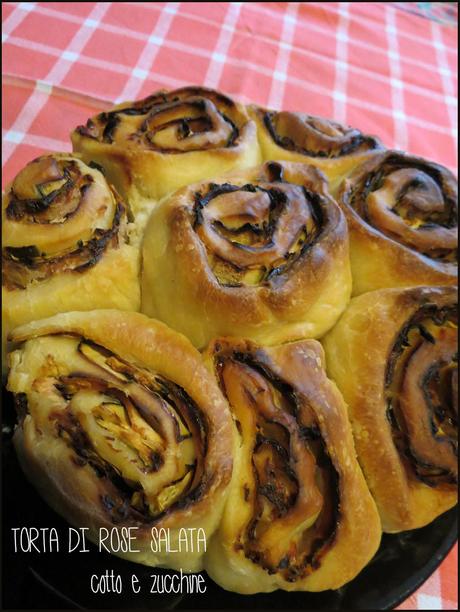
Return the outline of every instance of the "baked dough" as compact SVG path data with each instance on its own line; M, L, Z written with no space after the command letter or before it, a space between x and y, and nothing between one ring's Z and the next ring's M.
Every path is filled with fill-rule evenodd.
M351 293L347 229L343 215L328 193L326 180L320 171L304 164L275 162L183 188L163 203L151 215L143 241L142 311L165 322L189 337L194 345L201 348L213 337L220 334L248 337L269 344L305 337L320 337L334 324L347 304Z
M123 310L140 310L140 290L139 275L140 257L139 246L129 243L129 210L118 194L107 182L99 170L88 166L77 157L69 154L51 154L34 159L22 169L5 191L2 201L2 324L3 329L2 350L5 351L5 337L11 329L21 324L71 310L88 310L105 307Z
M17 328L12 335L12 340L23 344L9 356L11 367L7 388L15 394L19 422L14 435L14 443L24 472L50 505L73 525L90 528L89 537L97 542L100 528L120 530L124 527L137 527L135 547L139 551L119 555L138 563L196 572L202 568L203 543L195 539L193 550L180 545L181 530L202 529L208 541L219 521L232 471L233 439L230 413L217 385L202 363L200 355L184 337L163 325L140 314L110 310L66 313ZM165 546L152 546L152 527L170 533L170 549L181 551L168 553Z
M343 183L340 189L338 200L346 215L350 234L350 252L353 280L353 296L379 288L428 285L457 285L458 209L458 184L452 173L440 165L397 151L388 151L371 156L366 163L356 169Z
M268 110L254 105L248 105L249 115L256 121L259 142L264 160L283 160L307 163L319 167L326 175L329 181L331 193L335 196L336 190L344 176L354 168L368 158L370 154L383 148L380 140L373 136L365 135L357 129L346 126L329 119L296 112Z
M84 161L95 161L105 168L107 175L123 196L129 200L135 212L146 206L150 208L165 195L185 185L226 172L234 168L245 168L258 164L261 160L255 125L249 118L245 108L219 92L201 87L187 87L172 91L161 90L142 100L134 102L125 102L88 120L86 126L78 126L71 135L74 150L82 154Z
M457 460L458 441L457 322L456 287L436 288L422 287L405 289L387 289L368 293L354 299L336 326L323 340L326 353L328 373L336 382L348 405L359 460L380 512L384 531L395 532L424 526L456 504L458 471Z
M205 558L205 569L218 584L229 590L247 594L272 591L276 589L316 591L338 588L352 579L370 560L379 546L381 531L378 513L357 461L344 401L334 384L325 377L323 347L315 340L306 340L267 348L242 339L220 338L212 341L205 353L206 363L217 379L231 407L239 439L229 496L219 528L212 539Z

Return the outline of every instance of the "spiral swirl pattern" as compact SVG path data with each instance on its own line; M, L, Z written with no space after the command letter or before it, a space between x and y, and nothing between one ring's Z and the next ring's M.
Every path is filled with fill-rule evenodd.
M458 345L457 340L458 328L456 304L449 304L439 307L433 304L425 304L403 326L393 347L388 361L385 382L388 417L392 426L393 436L402 456L407 458L410 468L421 481L432 487L455 486L458 481Z
M326 351L328 372L336 382L348 405L358 457L371 491L377 503L384 531L391 533L422 527L456 504L458 475L458 349L457 292L455 287L416 287L368 292L353 299L337 325L322 341Z
M344 184L341 197L344 204L351 207L366 223L393 240L433 260L454 265L457 260L458 191L456 181L449 171L436 164L398 152L388 152L372 159L354 172Z
M96 139L106 143L123 143L127 146L137 146L143 149L173 154L202 150L230 147L234 146L246 121L231 99L215 91L196 87L189 87L170 92L162 91L137 102L124 104L111 111L105 112L88 121L86 126L80 126L77 130L81 135Z
M245 107L217 91L200 87L188 87L172 91L161 90L140 101L122 103L89 119L85 126L78 126L71 135L74 149L82 155L85 161L95 161L103 166L109 179L130 203L138 218L143 211L150 211L160 199L186 185L222 174L236 168L247 168L260 163L261 159L255 123L249 117Z
M350 293L347 230L343 215L329 194L324 175L314 167L288 162L270 162L262 166L193 185L172 195L151 216L145 233L143 245L143 296L142 311L151 316L159 318L188 336L196 346L203 347L213 336L221 334L239 335L270 343L284 339L318 335L330 327L343 309Z
M244 284L258 285L284 273L319 239L327 225L329 212L326 199L318 194L296 185L257 182L239 186L228 183L220 184L211 184L196 196L194 208L194 228L208 254L208 260L219 283L225 285L236 286Z
M340 580L330 564L328 553L340 556L343 563L349 562L342 541L349 537L348 546L352 545L359 527L348 527L364 512L370 528L369 542L353 551L355 559L347 570L352 572L369 554L380 534L376 512L354 457L350 432L341 400L334 393L322 370L322 353L318 343L307 341L266 349L243 340L218 339L208 348L207 355L232 410L240 439L240 459L236 468L231 498L220 534L222 549L213 549L212 555L225 554L232 556L228 569L230 577L223 576L224 570L217 572L219 581L230 581L237 564L246 578L254 571L260 577L261 588L269 584L291 589L312 589L319 571L318 580L328 579L330 588ZM356 504L350 503L349 493L355 487L362 497ZM341 436L340 450L336 443Z
M376 138L362 134L358 129L352 128L322 117L308 115L302 113L266 111L260 109L260 113L265 127L276 144L286 150L303 154L310 157L329 158L337 158L353 154L374 150L381 146Z
M118 195L107 183L98 169L87 166L77 158L63 154L57 154L40 157L29 163L16 177L3 199L3 214L4 234L2 254L3 271L2 280L3 286L10 290L24 289L32 283L36 283L62 272L82 272L94 266L107 250L115 248L127 241L126 228L128 212Z
M202 481L206 439L206 422L198 408L185 391L170 381L129 364L103 347L83 339L55 336L42 338L35 343L34 349L44 357L45 350L52 354L68 354L66 370L50 356L42 367L40 374L34 381L34 391L42 396L39 402L30 402L30 413L38 427L45 427L49 433L61 439L71 451L76 465L90 467L96 478L102 478L101 503L114 524L128 520L152 521L180 500L184 506Z
M68 313L17 328L12 339L24 344L11 355L8 388L15 394L19 423L14 441L25 471L54 508L72 523L91 526L90 537L97 540L97 526L107 526L118 529L133 526L138 530L138 554L131 555L134 561L151 565L161 564L199 570L204 550L188 550L170 559L167 550L151 550L151 526L169 528L171 541L176 544L180 528L199 527L210 537L220 514L232 466L232 440L228 410L216 386L203 366L198 353L185 339L166 327L139 314L108 310L86 313ZM197 374L198 384L190 373Z
M243 494L251 506L252 520L248 523L237 544L248 558L270 572L278 571L287 582L302 579L318 564L334 535L337 522L339 501L338 476L324 447L316 416L305 402L297 403L294 389L267 371L248 356L237 355L219 360L217 366L222 387L235 412L243 438L250 437L253 473L251 480L243 485ZM288 540L294 530L308 531L312 532L300 551Z

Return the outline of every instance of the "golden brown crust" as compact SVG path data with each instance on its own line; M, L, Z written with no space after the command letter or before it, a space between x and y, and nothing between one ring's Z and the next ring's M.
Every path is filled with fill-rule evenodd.
M74 156L63 154L41 156L26 165L7 188L2 204L2 220L4 227L2 258L2 285L9 290L24 289L30 285L47 279L52 275L70 271L81 272L94 266L108 250L119 247L126 242L127 207L97 169L91 168Z
M123 103L88 120L87 125L77 127L71 135L74 150L79 152L86 161L93 160L104 167L110 180L130 202L136 212L147 199L150 207L165 195L183 186L235 168L244 168L260 163L260 154L254 122L249 119L245 108L217 91L200 87L187 87L172 91L161 90L140 101Z
M341 181L351 170L377 151L382 149L382 143L375 137L362 134L358 129L348 127L328 119L301 113L269 110L251 104L247 110L256 123L259 141L264 160L277 159L305 163L318 167L325 173L329 181L331 193L335 196L336 190Z
M326 180L317 169L302 164L274 162L248 170L190 186L178 192L152 213L144 238L143 254L142 311L151 316L156 316L187 335L197 347L204 346L214 334L244 335L271 344L288 339L319 336L332 326L346 305L350 292L347 229L340 211L328 194Z
M453 402L456 365L456 287L437 288L421 287L410 289L388 289L367 293L354 299L336 326L322 341L326 351L328 372L338 385L349 407L358 457L372 493L375 497L385 531L394 532L423 526L454 505L457 499L456 478L457 418Z
M320 344L312 339L266 348L238 338L218 338L211 343L204 354L208 368L214 373L230 405L239 435L239 450L236 458L229 497L220 526L205 557L205 568L214 580L224 588L241 593L268 592L276 589L318 591L341 586L353 578L368 562L378 548L381 532L378 514L356 459L351 432L343 399L333 383L325 377L324 355Z
M365 164L356 169L343 183L340 189L338 200L346 215L350 233L350 251L353 279L353 295L381 288L426 285L453 285L457 283L457 270L456 257L457 243L458 189L456 179L446 168L417 157L394 151L388 151L373 155Z
M140 314L102 310L85 313L66 313L17 328L10 339L23 345L11 354L8 387L15 395L19 408L19 423L14 440L24 470L51 505L74 525L90 527L90 538L97 540L99 527L137 526L136 547L140 552L122 555L136 562L199 572L204 548L171 553L151 550L151 527L170 529L172 547L177 548L180 529L202 528L208 539L218 524L232 470L233 441L230 414L217 386L202 364L200 356L187 339L164 325Z
M36 159L25 166L6 190L2 200L3 243L2 254L2 320L5 333L21 324L69 310L88 310L100 307L111 307L123 310L138 310L140 302L139 269L139 248L129 243L129 211L119 196L97 169L86 165L76 156L68 154L50 154Z

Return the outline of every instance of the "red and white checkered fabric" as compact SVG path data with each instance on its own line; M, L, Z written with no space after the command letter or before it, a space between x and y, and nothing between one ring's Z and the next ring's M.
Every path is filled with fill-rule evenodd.
M457 159L457 29L397 8L389 3L218 3L185 3L3 2L3 186L26 162L48 150L70 150L69 131L112 102L144 97L160 87L172 88L195 83L220 89L241 101L332 117L380 137L387 146L403 149L441 163L456 171ZM437 571L400 609L457 609L457 547Z

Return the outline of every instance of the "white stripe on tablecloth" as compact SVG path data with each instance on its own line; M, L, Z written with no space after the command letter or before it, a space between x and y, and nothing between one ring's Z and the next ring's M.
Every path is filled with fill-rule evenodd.
M55 139L42 136L37 136L30 134L25 134L11 131L2 130L2 138L16 143L21 142L39 148L47 149L50 151L57 152L70 151L71 147L70 141L62 141Z
M428 579L420 588L417 594L417 600L418 610L438 610L443 609L442 602L439 570L434 573Z
M36 4L32 2L28 3L24 2L16 5L12 12L10 14L2 23L2 44L6 41L14 29L22 22L29 12L36 9Z
M334 102L333 111L333 118L342 123L346 123L347 91L347 54L348 24L349 20L348 3L343 3L343 10L340 14L337 32L335 71L336 69L333 97Z
M45 88L42 81L38 81L34 89L5 137L2 150L3 154L2 163L5 164L30 128L36 118L47 102L51 91L51 87ZM43 81L58 85L66 75L93 32L94 28L83 23L70 42L66 49L58 59ZM103 18L111 3L96 3L88 18L96 24Z
M297 3L290 3L287 8L283 18L283 24L280 41L279 48L268 101L268 106L277 110L281 109L283 102L286 81L287 77L289 62L290 51L295 32L296 19L298 8Z
M390 79L391 89L392 111L394 130L393 146L398 149L406 150L408 145L408 136L406 123L407 119L404 109L403 83L401 79L401 72L399 50L397 31L395 27L395 9L389 5L385 5L386 25L386 29L389 51L392 54L388 58L391 80Z
M229 4L228 10L224 20L224 27L222 27L214 51L211 56L211 59L204 81L205 86L212 88L218 88L224 65L227 59L227 54L238 19L243 2L234 2Z
M441 79L444 92L444 99L447 109L452 130L451 134L454 139L456 149L456 145L458 137L458 127L456 105L457 101L456 92L450 77L450 73L445 46L443 42L441 29L438 23L432 22L431 24L432 36L438 64L439 68L439 72Z
M128 75L131 71L130 67L91 57L80 54L78 62L84 65L92 66L122 74ZM8 43L24 48L30 49L58 57L63 53L60 49L40 43L11 36ZM286 83L291 83L306 91L328 96L332 92L327 88L288 74L286 79ZM444 134L451 135L452 131L450 127L443 126L417 117L406 116L406 122L418 128L431 130ZM364 111L368 110L392 117L392 111L381 105L347 95L347 102L353 104ZM234 66L253 70L270 77L274 74L272 70L245 60L233 58L227 58L227 62ZM167 87L176 88L188 84L186 81L156 72L155 77L155 82L160 83ZM167 41L166 46L174 49L192 52L192 47L176 41ZM193 52L203 57L209 57L209 52L195 48ZM247 103L252 102L237 91L232 93L240 98L242 102ZM456 107L457 99L446 100ZM438 100L443 102L445 97L439 93ZM389 79L385 78L386 83L390 83ZM352 71L348 65L348 72ZM408 89L406 83L404 87Z
M180 3L166 3L151 34L148 38L146 43L137 63L116 102L118 103L127 100L131 100L136 98L145 80L149 75L150 70L157 54L167 35L175 14L179 8Z
M111 23L100 22L98 26L101 30L143 41L148 40L149 35L133 30L128 27L121 27ZM85 19L75 15L74 15L40 5L33 8L36 13L74 23L82 24ZM189 13L182 8L187 6L183 4L180 14L184 18L209 25L216 25L221 29L225 29L230 32L239 31L243 34L247 32L223 24L219 24L214 20L195 14ZM404 62L408 65L438 74L438 66L413 58L405 57ZM383 55L387 55L386 49L368 42L354 39L352 43L365 51L369 50ZM266 7L252 3L246 3L245 8L263 15L278 16L277 13ZM335 32L315 23L309 22L308 28L321 34L335 39ZM252 39L274 44L272 39L256 32L251 32ZM296 51L310 55L321 57L326 61L335 61L331 58L327 58L308 50L296 47ZM162 11L160 7L154 4L136 3L129 4L140 5L154 12ZM369 78L380 78L377 74L371 71L366 71ZM280 43L291 51L294 47L285 43ZM349 66L349 70L353 69L357 71L364 69ZM165 45L170 46L172 41L165 40ZM451 52L458 52L450 47L445 47ZM192 52L193 47L188 47L187 51ZM421 96L424 88L419 88ZM448 66L449 75L453 74ZM91 23L90 18L85 20ZM205 52L209 57L209 51ZM122 2L119 4L128 4Z

